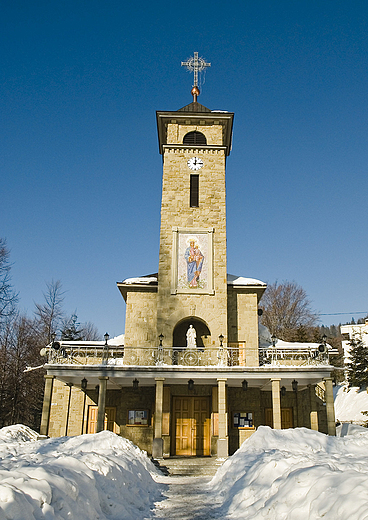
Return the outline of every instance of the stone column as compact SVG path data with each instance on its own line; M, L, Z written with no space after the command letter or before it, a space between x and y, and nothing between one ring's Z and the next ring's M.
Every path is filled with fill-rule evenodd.
M217 458L224 458L228 457L228 445L227 424L226 401L226 384L227 378L217 379L218 383L218 429L217 452Z
M318 415L316 401L316 394L315 385L309 385L310 401L310 428L313 430L318 431Z
M163 385L166 378L155 378L156 384L156 393L155 410L154 431L154 435L152 451L152 455L155 459L159 458L163 458L163 449L162 426L163 402Z
M328 435L335 436L336 432L335 413L334 408L333 389L332 378L324 378L325 386L325 391L326 409L327 417Z
M50 415L51 409L51 402L52 396L53 384L55 377L50 375L45 375L45 385L43 405L42 411L42 415L40 429L40 435L48 435Z
M108 376L99 376L99 384L98 407L98 413L97 418L96 433L104 430L105 415L106 397Z
M280 393L280 383L281 379L271 379L272 389L272 397L273 419L273 428L276 429L281 429L281 416Z

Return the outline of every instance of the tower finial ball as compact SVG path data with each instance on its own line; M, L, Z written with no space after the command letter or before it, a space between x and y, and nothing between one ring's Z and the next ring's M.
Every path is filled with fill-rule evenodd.
M194 86L191 91L191 93L193 97L193 101L195 102L197 101L197 97L200 93L200 91L198 87L196 86Z

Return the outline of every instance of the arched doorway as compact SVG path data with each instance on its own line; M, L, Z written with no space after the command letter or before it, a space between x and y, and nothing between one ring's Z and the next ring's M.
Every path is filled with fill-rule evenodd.
M199 318L195 317L188 317L178 323L175 327L173 333L173 347L177 349L185 349L187 345L186 333L191 324L195 328L196 332L196 345L198 349L203 349L209 344L209 340L211 335L210 331L207 325L204 321Z

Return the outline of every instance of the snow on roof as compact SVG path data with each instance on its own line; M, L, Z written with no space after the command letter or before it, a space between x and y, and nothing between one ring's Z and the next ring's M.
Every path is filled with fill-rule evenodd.
M277 339L275 344L276 348L281 349L301 349L310 348L314 350L318 349L318 348L321 343L309 342L288 342L278 339ZM330 350L334 350L332 346L327 343L326 345L329 351Z
M230 285L241 285L246 286L250 285L253 286L255 285L262 286L266 287L268 285L266 283L254 278L239 277L235 275L228 274L227 277L227 284Z
M94 341L84 340L72 341L74 340L60 340L59 343L63 345L84 346L101 346L105 345L105 340ZM109 339L108 341L108 345L113 346L124 346L124 333Z
M266 283L254 278L239 277L239 276L228 274L227 277L227 285L248 286L261 286L266 287L267 285ZM137 284L146 284L157 283L158 279L158 275L156 272L155 274L139 277L134 277L125 279L122 283L130 285Z
M125 279L122 283L127 284L146 284L157 283L158 279L158 275L156 274L152 274L154 275L150 275L139 277L134 277Z

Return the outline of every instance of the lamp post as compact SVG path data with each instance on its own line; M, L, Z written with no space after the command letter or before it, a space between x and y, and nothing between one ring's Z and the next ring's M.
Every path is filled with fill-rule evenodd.
M107 364L108 354L108 346L109 334L106 332L104 336L105 343L103 349L103 353L102 362L103 364Z
M160 365L163 364L163 340L164 336L162 333L157 337L159 338L158 355L157 362L155 363Z
M85 406L86 402L86 394L87 384L88 382L86 378L83 378L81 382L81 387L84 393L83 405L82 420L81 431L81 435L83 435L84 425Z
M273 348L272 347L272 352L271 361L273 365L276 360L276 346L277 338L275 334L274 333L271 337L272 344Z

